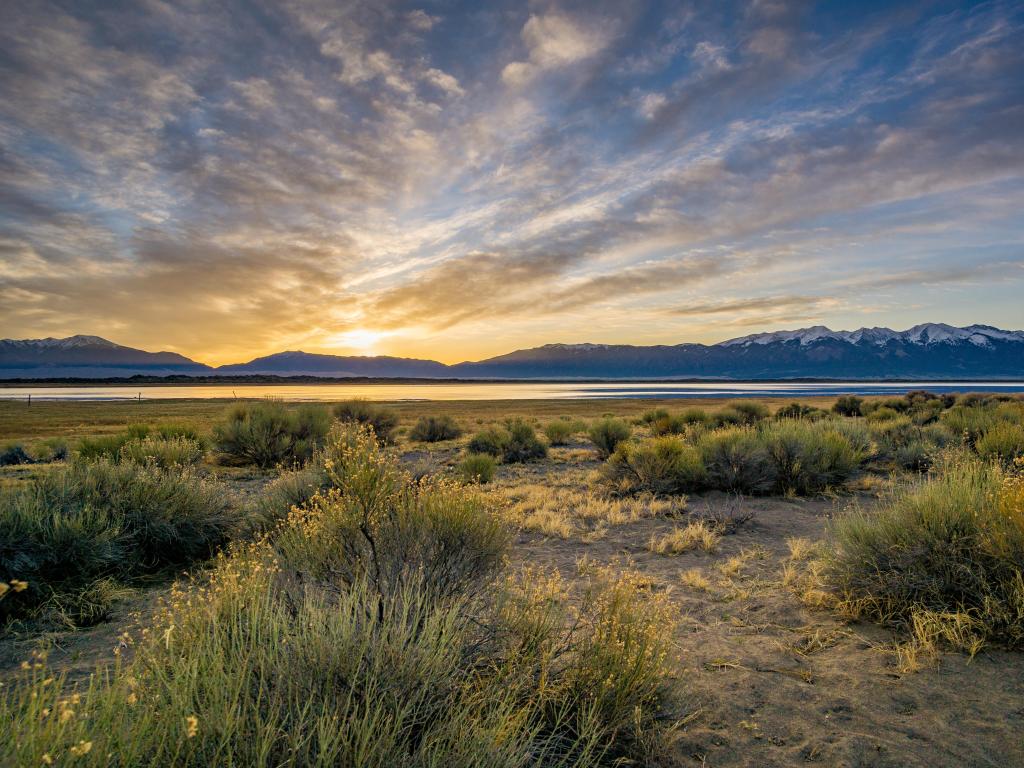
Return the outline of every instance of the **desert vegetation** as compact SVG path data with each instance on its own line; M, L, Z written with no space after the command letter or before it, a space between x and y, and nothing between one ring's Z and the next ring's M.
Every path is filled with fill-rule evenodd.
M0 716L15 726L0 746L0 764L109 764L112 753L120 764L235 764L677 765L712 750L727 764L793 762L813 753L830 765L851 759L825 736L809 746L770 713L789 711L802 723L840 696L857 700L860 732L883 733L899 762L922 745L893 731L875 681L889 677L932 692L917 705L928 720L932 699L951 702L960 690L978 690L991 724L987 739L1012 755L1013 720L1000 708L1024 677L1024 507L1024 401L1000 396L936 396L920 392L900 397L761 403L546 405L528 409L347 402L334 407L255 402L221 405L196 419L184 406L66 431L62 425L1 433L12 458L0 472ZM757 713L721 680L771 703ZM735 748L721 741L717 723L725 723Z

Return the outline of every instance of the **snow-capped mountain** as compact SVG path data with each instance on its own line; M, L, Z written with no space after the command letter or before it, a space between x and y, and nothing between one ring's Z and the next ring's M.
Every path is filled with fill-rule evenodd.
M151 353L118 345L98 337L74 336L66 339L0 340L0 378L93 378L141 375L256 375L341 377L397 377L535 379L652 379L665 378L762 379L820 378L844 379L1024 379L1024 331L1008 331L984 325L958 327L930 322L898 332L887 328L863 328L853 331L835 331L823 326L750 335L712 345L694 344L639 346L616 344L551 344L520 350L481 361L447 365L434 361L379 356L364 357L284 352L239 364L211 368L172 352Z
M920 324L901 332L882 327L862 328L855 331L834 331L824 326L816 326L805 329L754 334L722 342L717 346L747 346L751 344L764 345L796 341L805 346L824 339L838 340L853 344L866 343L882 346L893 341L901 341L915 344L956 343L965 342L980 346L989 346L995 341L1024 342L1024 331L1004 331L987 325L972 325L961 328L939 323Z

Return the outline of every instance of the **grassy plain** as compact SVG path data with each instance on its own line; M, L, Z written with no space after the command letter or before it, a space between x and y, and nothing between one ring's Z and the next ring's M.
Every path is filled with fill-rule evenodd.
M680 696L671 743L648 764L692 766L949 766L1024 765L1024 656L984 642L975 655L914 652L902 632L835 613L809 598L805 571L820 554L834 521L853 506L869 517L918 481L918 474L886 469L862 472L840 485L810 494L741 496L713 489L659 496L609 494L599 481L603 463L584 430L576 429L538 461L498 464L494 479L480 491L513 533L507 559L512 573L557 573L576 600L594 574L610 570L634 573L633 588L666 602L676 623L669 625L668 677ZM722 399L688 400L597 400L406 402L385 404L400 416L394 451L413 475L454 476L474 433L519 417L539 428L555 420L586 424L610 416L629 422L635 439L647 438L654 426L640 422L641 415L660 408L675 413L695 406L711 414L730 406ZM124 431L129 424L175 423L209 437L230 404L226 401L173 400L118 403L0 403L0 444L15 441L31 446L53 436L75 441ZM135 584L106 623L80 630L29 624L9 629L0 642L0 678L12 679L32 648L47 647L51 666L81 680L98 664L110 664L121 633L149 623L160 598L176 587L165 577ZM250 503L279 475L279 471L221 466L210 455L202 466L241 507ZM424 416L452 418L463 429L460 438L436 442L411 441L409 430ZM0 467L0 476L11 486L52 470L51 464ZM805 405L828 410L835 398L800 398ZM759 399L773 413L794 399Z

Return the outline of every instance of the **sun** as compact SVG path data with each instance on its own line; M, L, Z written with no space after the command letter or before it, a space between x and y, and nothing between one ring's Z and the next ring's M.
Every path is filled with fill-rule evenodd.
M365 353L372 353L379 341L384 338L387 334L383 332L360 328L332 335L328 341L331 346L352 349Z

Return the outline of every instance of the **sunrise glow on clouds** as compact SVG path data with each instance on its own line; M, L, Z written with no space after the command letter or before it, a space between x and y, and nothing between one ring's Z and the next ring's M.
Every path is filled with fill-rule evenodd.
M805 325L906 327L923 321L1024 327L1024 44L1024 13L1018 3L612 3L148 2L126 3L9 3L0 12L0 335L18 338L90 333L149 349L172 349L208 363L236 362L283 349L427 357L453 362L551 342L706 343L752 332Z

